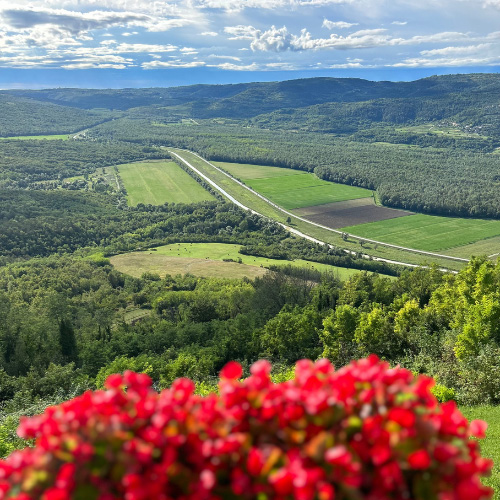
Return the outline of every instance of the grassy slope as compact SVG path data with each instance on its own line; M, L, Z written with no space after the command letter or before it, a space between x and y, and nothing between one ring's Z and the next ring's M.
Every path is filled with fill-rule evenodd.
M461 407L460 409L469 420L479 419L484 420L488 423L488 429L486 433L487 438L481 441L482 456L493 459L495 465L491 477L486 479L484 483L494 488L495 491L494 500L500 500L500 407L484 406L476 407Z
M166 203L191 203L206 200L213 200L212 196L176 164L172 162L145 162L120 165L118 169L127 192L129 205L135 206L139 203L158 205Z
M244 276L251 278L261 275L265 272L262 268L272 265L287 265L292 264L298 267L305 267L322 271L331 271L341 279L345 279L360 271L352 269L341 268L303 260L292 261L269 259L262 257L244 255L237 253L241 245L217 243L179 243L158 247L154 250L123 254L112 257L111 262L119 271L138 277L145 271L157 273L161 275L170 274L184 274L188 272L202 276L240 278ZM232 259L236 262L241 257L242 264L231 262L223 262L223 259Z
M328 182L318 179L314 174L287 169L273 167L244 165L236 167L232 164L218 163L220 167L244 181L251 187L284 208L289 209L300 208L359 198L371 197L372 191L356 187ZM279 176L279 182L275 178Z
M411 216L363 224L342 228L346 232L363 237L370 238L393 244L430 251L439 251L468 244L488 238L500 235L500 221L475 219L450 218L417 214Z

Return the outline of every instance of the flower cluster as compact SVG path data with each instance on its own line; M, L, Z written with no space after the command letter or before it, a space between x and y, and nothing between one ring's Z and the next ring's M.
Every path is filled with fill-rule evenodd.
M414 378L408 370L390 367L374 356L354 362L336 372L327 360L297 362L295 379L279 384L270 381L270 363L261 360L251 367L251 376L241 381L242 371L239 364L231 362L221 372L220 395L194 396L194 385L189 379L177 379L170 389L158 393L151 388L151 381L147 375L130 372L108 377L105 391L88 392L70 401L47 409L44 414L22 420L19 431L22 437L36 439L34 447L15 452L0 464L0 499L36 500L168 500L172 499L193 500L253 499L264 500L381 500L398 499L475 500L491 498L492 491L481 484L480 477L488 474L493 464L480 456L477 441L471 437L484 438L486 423L479 421L467 422L453 402L439 405L430 391L432 380L425 377Z

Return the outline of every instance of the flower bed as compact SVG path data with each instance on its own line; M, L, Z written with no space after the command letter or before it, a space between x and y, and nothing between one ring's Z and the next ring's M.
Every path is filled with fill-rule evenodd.
M0 498L55 500L167 500L171 499L200 500L245 499L268 500L381 500L396 499L477 500L491 497L492 491L481 484L480 477L489 473L492 462L480 457L478 442L469 437L484 437L486 423L479 421L467 422L452 402L439 405L430 391L432 379L413 376L408 370L390 367L373 355L336 371L327 360L298 362L294 380L278 384L270 380L271 365L264 360L253 364L250 378L239 381L243 371L237 363L229 363L221 372L220 395L196 396L191 380L179 379L167 391L155 392L147 375L130 372L108 377L105 391L88 392L72 400L46 410L44 414L22 420L19 430L20 436L36 439L35 447L15 452L0 464Z

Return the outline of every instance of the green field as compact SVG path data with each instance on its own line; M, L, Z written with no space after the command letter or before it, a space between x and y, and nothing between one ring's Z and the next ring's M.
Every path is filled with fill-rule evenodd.
M129 206L135 206L139 203L158 205L166 203L192 203L207 200L214 200L213 196L201 186L175 163L166 161L159 161L155 162L147 162L118 165L119 174L127 191L127 198Z
M225 170L235 177L236 177L245 181L252 179L272 178L285 176L298 175L303 175L307 172L286 168L274 167L248 164L244 164L221 162L211 162Z
M62 135L46 135L26 136L4 137L0 137L1 140L69 140L72 135L64 134Z
M374 239L387 243L428 251L439 251L472 243L488 238L500 235L500 221L493 220L471 219L432 216L420 214L346 227L341 230L357 236Z
M481 455L494 461L494 466L491 477L485 479L484 484L492 487L495 491L494 500L500 500L500 407L496 406L480 406L476 407L460 407L460 409L469 421L476 419L485 420L488 424L488 428L486 432L486 439L480 440L481 448Z
M240 278L244 276L251 278L259 277L266 272L265 268L274 265L287 265L292 264L298 267L304 267L325 272L330 271L343 280L360 271L352 269L342 268L319 263L302 260L291 261L270 259L262 257L243 255L238 252L242 245L217 243L179 243L158 247L141 252L134 252L118 255L111 258L111 263L120 271L133 276L139 277L145 272L151 272L163 276L167 274L173 275L190 273L198 276L215 277ZM224 262L223 259L231 259L235 262ZM242 263L237 263L240 258Z
M294 209L359 198L372 197L372 191L366 189L325 181L318 178L313 174L290 169L252 165L243 165L228 163L216 163L222 168L243 181L249 186L285 209ZM279 181L275 180L279 176Z

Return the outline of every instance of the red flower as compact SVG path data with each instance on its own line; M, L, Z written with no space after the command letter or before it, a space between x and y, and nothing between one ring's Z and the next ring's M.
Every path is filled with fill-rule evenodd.
M423 450L418 450L412 453L408 457L408 464L414 469L426 469L430 466L431 462L430 456L427 451L422 449Z
M223 379L228 379L235 380L241 378L243 371L241 366L238 362L231 361L225 365L222 369L219 376Z

